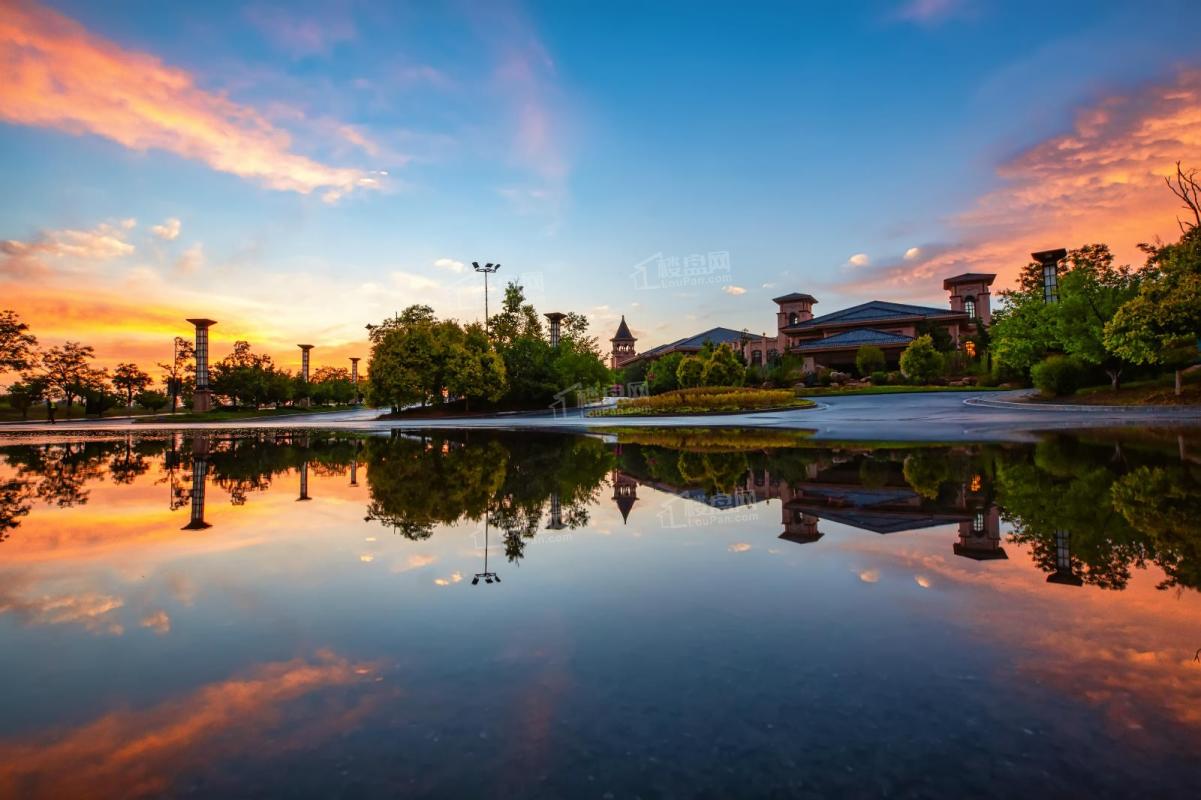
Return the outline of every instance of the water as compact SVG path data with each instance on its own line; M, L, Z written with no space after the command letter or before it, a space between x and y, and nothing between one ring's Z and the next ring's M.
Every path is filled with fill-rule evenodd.
M472 432L374 437L319 432L10 439L0 451L0 796L25 798L182 796L363 797L433 796L634 797L823 796L1195 796L1201 773L1201 529L1201 441L1147 431L1044 440L1036 446L829 446L780 432L684 432L641 429L599 437Z

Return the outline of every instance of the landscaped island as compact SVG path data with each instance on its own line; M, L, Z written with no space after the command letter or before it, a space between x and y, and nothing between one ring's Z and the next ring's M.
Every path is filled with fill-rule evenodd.
M795 391L775 389L753 389L737 387L700 387L678 390L658 395L623 400L615 407L591 411L589 416L644 416L730 413L807 408L815 406L812 401L797 397Z

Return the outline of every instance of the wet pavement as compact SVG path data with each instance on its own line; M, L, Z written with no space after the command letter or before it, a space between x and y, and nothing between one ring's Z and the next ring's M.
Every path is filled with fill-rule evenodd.
M763 413L665 417L589 417L572 408L567 413L539 412L458 418L380 419L379 409L371 409L214 423L138 423L125 419L0 425L0 436L27 431L65 433L80 430L136 429L141 431L288 428L312 428L358 430L437 429L542 429L573 430L636 426L673 427L754 427L807 430L824 439L918 441L1026 441L1037 431L1136 426L1201 426L1201 408L1138 407L1125 409L1027 405L1016 402L1026 391L1006 392L942 392L817 398L817 408Z

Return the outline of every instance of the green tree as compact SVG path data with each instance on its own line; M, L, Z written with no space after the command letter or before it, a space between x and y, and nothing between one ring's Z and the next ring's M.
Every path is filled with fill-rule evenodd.
M676 380L679 388L694 388L702 385L705 362L700 355L686 355L680 360L676 373Z
M1182 369L1197 359L1197 343L1201 335L1201 229L1193 227L1176 243L1148 249L1149 255L1147 270L1135 297L1120 307L1104 329L1104 346L1118 356L1135 363L1156 365L1175 370L1175 389L1177 396L1182 393Z
M1071 251L1067 258L1068 270L1059 278L1059 301L1048 308L1054 327L1054 336L1064 352L1082 362L1102 367L1110 378L1113 390L1119 388L1121 376L1131 363L1105 345L1104 326L1114 317L1121 306L1136 296L1142 276L1127 266L1115 267L1113 255L1106 244L1092 244Z
M665 355L652 361L647 370L646 375L649 390L651 394L658 394L680 388L677 375L681 363L684 358L684 354L677 351Z
M0 314L0 375L10 371L22 371L30 368L35 364L37 340L35 336L29 332L29 327L13 310L2 310Z
M152 379L150 375L141 369L135 364L126 362L117 365L113 372L111 380L114 387L125 394L127 407L132 406L135 394L143 391L151 385Z
M464 409L469 409L471 400L498 401L508 389L504 361L496 351L481 325L473 323L460 331L461 335L448 355L447 376L447 389L451 395L464 398Z
M943 367L943 357L935 348L932 338L928 334L916 338L910 342L900 357L900 367L904 375L916 384L928 384L940 375Z
M862 345L856 353L856 367L861 377L869 377L873 372L885 370L886 366L886 360L884 352L880 348L870 345Z
M435 318L431 307L423 305L415 305L407 308L400 314L378 326L367 326L373 344L368 367L368 392L373 404L390 406L394 411L417 402L424 406L431 401L430 383L437 367L435 352Z
M741 386L745 379L745 367L740 358L728 344L724 343L712 349L704 360L701 379L702 386Z
M990 349L997 371L1020 375L1023 380L1028 379L1031 368L1042 361L1049 352L1058 348L1052 305L1044 302L1041 287L1035 290L1011 291L1001 292L1005 304L993 314L989 335L991 339Z

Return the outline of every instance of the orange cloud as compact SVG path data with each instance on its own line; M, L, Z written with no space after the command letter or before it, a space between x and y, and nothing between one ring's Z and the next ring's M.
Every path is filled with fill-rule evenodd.
M332 202L357 188L375 186L379 181L363 170L330 166L293 152L291 138L252 108L198 87L193 76L184 70L169 67L150 54L128 50L92 34L70 18L31 2L6 3L0 25L0 119L13 123L105 137L134 150L158 149L201 161L215 169L255 181L272 189L308 193L320 190L324 199Z
M139 797L164 793L179 773L200 768L225 755L253 753L262 757L318 742L351 728L371 709L370 697L352 706L347 700L326 708L310 722L289 719L289 705L307 696L332 688L371 681L372 665L355 664L330 652L322 652L312 661L301 659L259 665L244 677L217 682L146 709L114 711L78 727L39 736L0 741L0 796L31 798L94 797Z
M136 220L128 219L115 223L103 223L89 230L68 229L44 231L30 241L0 240L0 275L22 278L45 276L54 266L79 266L80 262L91 263L111 260L133 254L136 248L126 240L128 234L136 225Z
M1040 143L999 168L1005 186L981 198L973 209L952 220L962 234L959 241L944 247L923 247L911 258L861 272L853 288L864 290L886 284L902 294L928 296L931 285L956 271L997 271L998 289L1009 287L1031 252L1060 246L1071 247L1099 241L1108 242L1120 259L1136 264L1142 260L1136 244L1161 238L1172 241L1178 234L1176 201L1164 184L1164 177L1174 173L1176 161L1201 168L1201 70L1180 71L1173 83L1149 86L1134 94L1110 97L1079 112L1073 130Z

